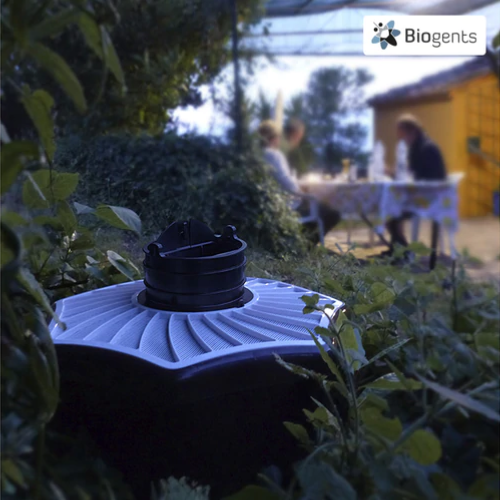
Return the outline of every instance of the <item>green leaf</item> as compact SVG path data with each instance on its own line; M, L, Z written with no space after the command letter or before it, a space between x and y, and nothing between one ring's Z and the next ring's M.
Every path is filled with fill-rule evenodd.
M341 383L344 388L345 386L345 382L336 364L330 356L325 350L323 346L321 345L316 337L313 332L309 331L309 332L319 351L323 360L327 365L331 372L337 379Z
M305 428L301 425L289 422L284 422L284 425L291 434L304 446L309 446L310 442L309 436Z
M415 384L419 384L418 382L412 379L407 379L403 374L392 362L387 359L386 358L386 363L393 371L396 377L407 390L414 390Z
M62 57L39 42L28 45L27 51L54 79L62 88L67 95L74 103L79 112L84 113L87 109L86 99L81 85L74 73Z
M389 406L387 400L370 392L369 391L364 398L361 404L361 408L367 408L371 406L381 411L389 411Z
M351 324L345 323L339 328L339 335L343 345L344 349L352 349L353 351L357 351L363 354L365 353L363 348L359 334L355 328Z
M276 493L262 487L253 485L247 486L237 493L228 497L225 497L224 500L282 500L282 497Z
M54 106L54 100L45 90L37 90L31 93L26 85L23 89L23 93L21 100L27 112L35 126L48 159L52 161L56 148L54 140L54 126L51 114L52 107Z
M330 292L339 296L341 296L346 293L345 292L340 282L336 280L330 278L326 278L324 281L324 285L327 289Z
M11 279L18 271L21 264L22 244L18 234L2 219L0 223L1 233L0 244L1 248L0 257L2 284L3 288L3 279Z
M57 35L70 25L72 23L77 22L80 16L80 12L74 9L66 9L48 17L38 24L30 29L30 35L33 40L40 40L47 37L52 37Z
M316 463L306 462L298 469L297 475L303 490L303 496L300 498L330 500L357 500L357 495L354 489L346 479L336 472L332 466L323 462Z
M114 251L108 250L107 253L107 257L112 266L116 268L121 273L132 281L136 279L139 274L139 270L129 261L125 259Z
M420 390L423 384L418 381L411 379L405 379L404 383L399 380L394 374L390 374L382 377L364 386L364 388L369 389L385 390L389 391L400 390L409 390L411 391L416 390Z
M481 332L474 335L474 341L477 349L484 347L491 347L497 350L500 350L500 333L495 333Z
M383 416L380 409L371 406L361 410L360 415L365 427L372 433L377 436L380 436L392 442L396 441L400 436L403 430L402 424L398 418L390 419Z
M103 57L102 44L100 28L93 18L87 13L82 13L78 20L78 25L83 35L87 44L94 52L101 60Z
M363 347L361 337L357 328L353 327L347 319L344 313L340 313L337 323L339 330L339 336L346 354L347 361L348 363L354 371L358 370L361 366L367 363L365 356L365 351Z
M394 291L390 289L384 284L380 282L375 282L370 289L370 295L372 299L372 302L368 304L355 304L353 307L353 311L357 314L369 314L386 308L394 302L395 295Z
M80 233L75 236L72 240L70 244L72 250L84 250L93 248L95 246L95 242L91 234L85 233Z
M136 213L126 208L107 205L99 205L94 212L96 216L112 225L114 227L122 229L131 230L139 234L141 233L141 223L140 219Z
M398 349L404 345L412 339L407 338L409 339L404 339L384 349L371 358L369 360L366 366L367 366L382 358L391 352Z
M28 222L26 219L16 212L8 211L7 212L6 210L1 212L1 218L3 222L11 226L24 226L28 224Z
M360 315L368 314L380 310L378 304L362 304L358 303L358 304L353 305L352 309L355 314Z
M44 291L39 283L33 275L29 270L25 268L21 268L18 274L19 281L35 300L42 308L46 314L53 318L55 322L60 323L60 321L54 310L53 310L49 301Z
M499 492L498 475L494 474L483 474L471 485L468 491L468 494L475 499L488 499L496 500L500 497Z
M32 174L32 180L25 181L23 188L23 201L27 207L34 208L47 208L59 201L63 201L71 195L76 188L80 174L74 173L63 173L52 170L52 174L49 169L43 169L37 171Z
M324 336L329 338L333 338L337 335L335 333L330 330L330 329L318 326L319 327L315 327L314 331L315 331L317 335Z
M89 214L93 213L96 211L94 209L86 205L78 203L79 202L74 202L73 204L78 215Z
M1 465L2 475L4 475L19 486L23 488L27 486L24 479L20 468L15 464L13 460L9 459L1 460Z
M440 473L433 473L430 477L433 485L437 493L440 500L454 500L458 497L456 496L461 493L461 488L452 478L447 475Z
M37 341L33 343L34 349L37 353L40 363L39 369L42 370L46 388L41 386L46 412L46 421L50 420L56 411L59 400L59 370L56 351L44 316L38 308L33 316L33 333L35 334ZM66 324L60 323L61 329L66 330ZM42 373L36 378L41 382Z
M498 474L499 472L500 474L500 461L498 456L497 454L496 460L491 458L486 457L482 456L482 462L486 464Z
M456 404L496 422L500 422L500 414L491 408L467 395L430 381L422 377L418 376L418 377L425 386L434 391L444 398Z
M441 444L438 438L432 433L422 429L417 429L403 444L401 448L409 454L419 465L428 466L434 464L441 458L442 453Z
M1 151L1 166L0 171L1 193L2 194L6 192L14 182L19 174L24 169L24 162L29 159L37 158L39 154L39 150L36 143L29 141L17 141L6 144L2 144Z
M383 304L389 304L393 302L395 295L394 291L389 289L386 285L380 282L376 282L371 286L370 290L370 294L376 303Z
M60 220L66 234L70 235L76 230L77 226L77 220L75 215L68 202L64 201L58 202L57 212L57 216Z
M312 424L317 427L324 428L328 426L332 427L335 431L340 431L340 426L338 421L336 417L325 407L317 401L314 401L319 405L313 413L305 409L303 411L304 413Z
M301 296L301 300L308 306L314 308L318 303L320 298L318 294L314 294L312 295L305 295Z
M317 373L313 371L291 363L285 361L279 356L275 355L276 362L292 373L293 373L304 378L310 378L314 380L322 381L326 379L324 375Z
M324 387L328 389L329 391L333 388L336 390L343 396L347 399L349 399L349 393L346 386L343 383L335 381L333 382L326 381L324 382L323 383Z
M87 44L101 60L104 58L106 65L113 74L117 81L124 87L125 85L125 77L117 54L111 39L104 26L99 26L93 18L85 13L80 16L78 24Z
M59 230L63 229L63 225L61 220L58 218L45 215L42 215L38 216L33 219L33 223L36 224L43 226L47 225L57 230Z
M125 86L125 79L121 65L115 49L111 39L108 33L103 26L101 28L101 32L104 43L105 56L106 64L117 80L121 84L124 89Z

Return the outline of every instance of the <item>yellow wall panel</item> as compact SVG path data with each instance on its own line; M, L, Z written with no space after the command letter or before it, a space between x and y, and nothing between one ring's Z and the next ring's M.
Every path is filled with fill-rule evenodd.
M469 80L450 89L448 100L434 96L424 101L375 106L374 115L375 140L381 140L386 148L386 158L388 167L393 167L395 159L394 154L396 142L395 122L402 113L411 113L419 119L428 134L438 145L441 149L449 172L464 172L466 176L459 188L460 206L460 217L482 216L492 213L492 203L493 191L498 190L500 186L500 167L493 162L500 163L500 91L497 77L492 74ZM483 155L471 154L468 147L468 137L478 137Z

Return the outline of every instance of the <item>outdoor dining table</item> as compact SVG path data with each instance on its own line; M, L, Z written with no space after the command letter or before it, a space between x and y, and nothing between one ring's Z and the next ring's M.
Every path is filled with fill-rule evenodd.
M352 182L335 179L325 179L320 176L309 176L298 180L301 188L321 201L328 204L340 212L343 218L347 219L358 216L373 229L384 244L389 245L384 237L385 225L388 220L402 215L406 212L410 212L419 219L427 219L432 221L431 249L430 265L431 269L435 268L440 231L447 235L449 240L451 257L456 259L456 251L454 242L459 223L458 202L458 184L462 176L461 174L453 174L445 181L395 181L387 180L375 182L370 182L362 180Z

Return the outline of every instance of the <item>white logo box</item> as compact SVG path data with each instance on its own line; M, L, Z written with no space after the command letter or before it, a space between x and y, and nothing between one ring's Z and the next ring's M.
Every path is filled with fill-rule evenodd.
M363 25L363 51L365 55L390 57L405 56L480 56L486 54L486 16L383 16L364 16ZM384 51L380 43L371 43L376 34L375 27L381 23L385 26L394 20L394 29L401 33L395 37L398 46L388 45ZM384 36L388 34L386 30ZM412 39L414 43L409 43Z

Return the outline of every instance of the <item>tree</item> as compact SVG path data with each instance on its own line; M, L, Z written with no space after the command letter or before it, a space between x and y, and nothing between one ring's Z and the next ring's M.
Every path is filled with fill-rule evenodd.
M54 82L50 72L40 73L25 65L13 80L27 83L34 88L45 87L54 97L57 104L56 121L59 133L72 132L96 133L114 131L161 133L170 119L170 111L179 106L201 104L200 87L213 79L230 60L228 44L231 31L230 4L225 0L119 0L110 12L111 2L103 0L73 0L80 8L79 15L64 18L63 0L55 0L50 7L51 12L60 18L57 32L52 31L45 43L49 49L59 54L70 65L87 96L97 96L94 102L90 102L84 120L77 118L65 95ZM239 20L244 22L244 26L258 18L259 0L242 0L237 2ZM103 65L103 48L111 35L116 52L104 55L121 63L123 78L114 78L107 66ZM102 35L94 25L89 26L87 12L97 19L97 26L107 29ZM85 47L84 39L93 51ZM7 116L18 116L6 111ZM10 125L12 129L21 128Z
M366 137L366 129L360 124L352 121L352 117L356 117L365 108L364 86L372 80L372 76L364 69L351 70L343 67L333 67L318 70L311 75L307 91L303 94L295 96L288 105L286 112L287 117L293 116L302 120L306 126L307 139L313 145L317 157L323 164L326 169L331 170L340 165L342 159L346 157L362 162L366 155L361 151Z

